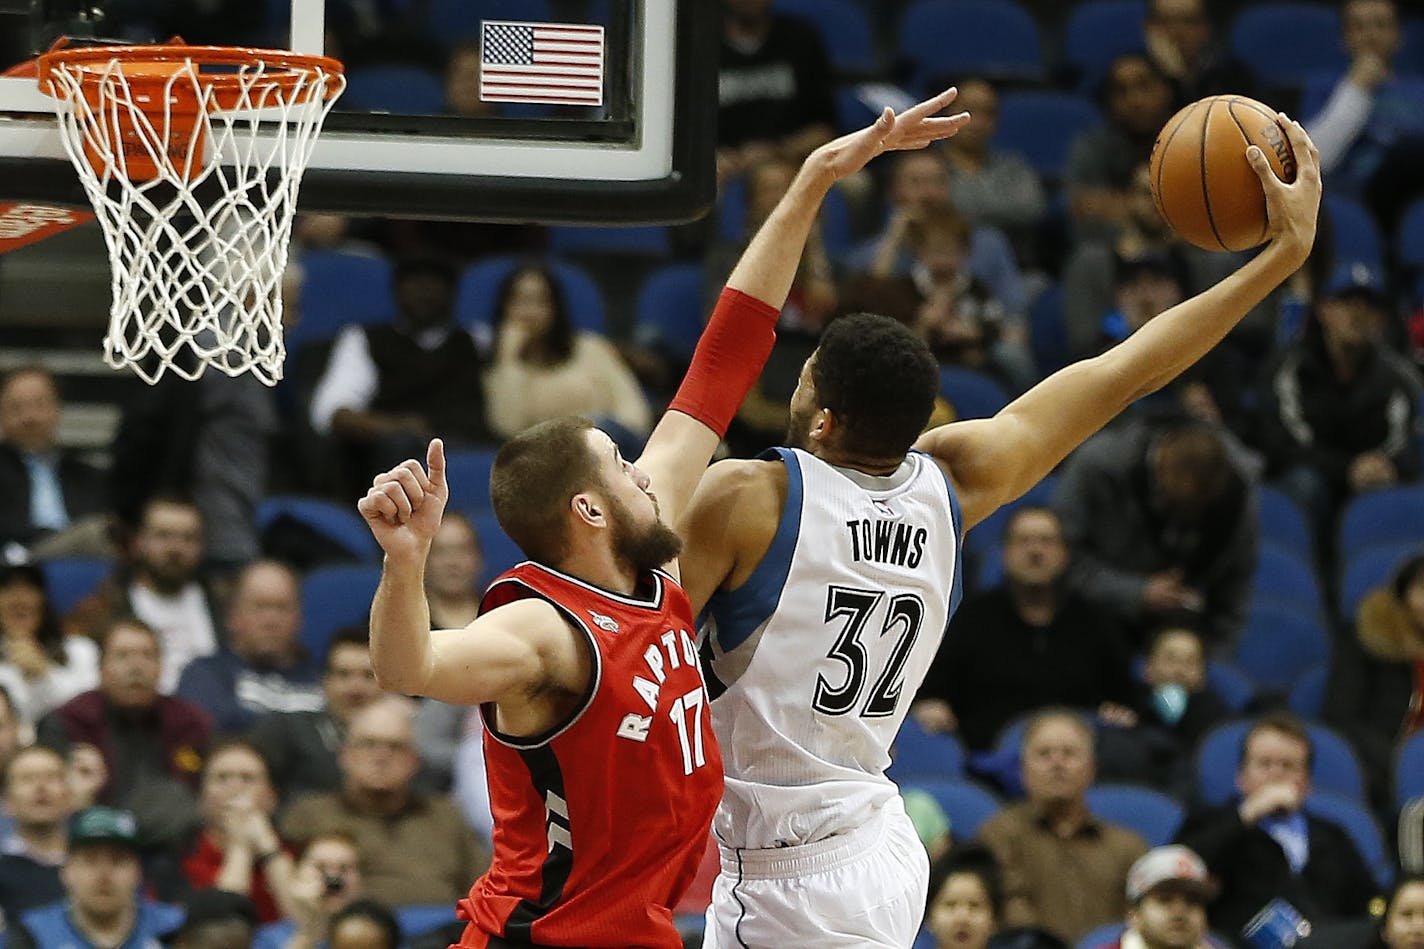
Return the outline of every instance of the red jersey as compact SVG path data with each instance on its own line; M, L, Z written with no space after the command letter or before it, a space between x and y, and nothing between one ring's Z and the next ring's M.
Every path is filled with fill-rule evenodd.
M526 562L501 575L484 595L481 612L527 597L539 597L555 605L586 642L594 663L588 692L567 720L542 735L522 739L498 733L493 706L484 707L484 747L494 828L494 854L491 867L459 905L459 917L470 922L460 946L682 947L671 911L694 878L722 790L722 766L693 639L694 620L686 593L668 574L652 570L640 585L647 598L620 596L541 565Z

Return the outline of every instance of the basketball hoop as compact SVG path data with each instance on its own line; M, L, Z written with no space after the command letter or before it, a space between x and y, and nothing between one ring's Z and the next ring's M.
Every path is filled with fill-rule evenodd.
M345 85L342 65L333 59L273 50L194 46L175 41L165 45L92 47L51 52L39 57L39 88L54 99L64 144L104 230L113 271L110 323L104 342L104 359L112 367L130 366L151 385L168 370L193 381L210 365L231 376L250 371L268 386L281 380L284 357L281 287L300 181L324 120Z

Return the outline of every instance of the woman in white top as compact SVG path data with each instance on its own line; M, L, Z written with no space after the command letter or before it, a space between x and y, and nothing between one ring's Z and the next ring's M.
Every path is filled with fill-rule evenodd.
M38 567L26 564L0 567L0 682L12 696L20 720L32 723L51 710L79 694L98 686L99 649L92 640L79 636L65 636L47 594L43 572Z
M607 428L610 422L640 439L649 433L652 412L635 378L612 344L600 335L573 329L562 294L547 270L535 263L516 268L500 289L494 312L495 357L485 377L488 419L493 432L506 439L539 422L565 415L582 415Z

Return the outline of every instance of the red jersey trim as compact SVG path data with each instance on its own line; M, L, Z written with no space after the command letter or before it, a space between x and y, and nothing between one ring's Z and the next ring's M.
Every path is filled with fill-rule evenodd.
M672 580L671 576L656 568L649 571L657 580L653 597L649 599L644 599L626 596L596 585L538 562L529 561L529 565L536 567L563 580L602 597L629 606L651 610L662 610L667 583Z
M562 605L515 577L508 577L493 583L486 592L486 596L502 584L515 584L532 595L555 607L584 637L584 643L591 654L593 662L593 673L584 695L575 710L562 722L535 736L511 736L500 731L492 724L496 717L496 703L482 703L480 707L482 723L493 739L506 746L518 750L528 750L543 747L573 726L592 704L597 695L603 671L603 658L594 635L577 615Z

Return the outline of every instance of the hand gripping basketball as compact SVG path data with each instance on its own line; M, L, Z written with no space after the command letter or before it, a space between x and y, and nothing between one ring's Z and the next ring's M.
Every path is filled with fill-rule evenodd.
M423 559L439 527L449 495L442 440L436 438L429 443L425 469L413 458L375 477L372 486L358 504L358 510L366 520L381 547L389 556L416 556Z
M1322 189L1319 151L1299 122L1290 119L1283 113L1278 113L1278 123L1289 140L1297 165L1295 179L1288 183L1278 178L1262 149L1254 144L1247 148L1247 160L1260 179L1265 194L1267 209L1267 237L1274 243L1288 243L1302 253L1307 253L1314 241Z

